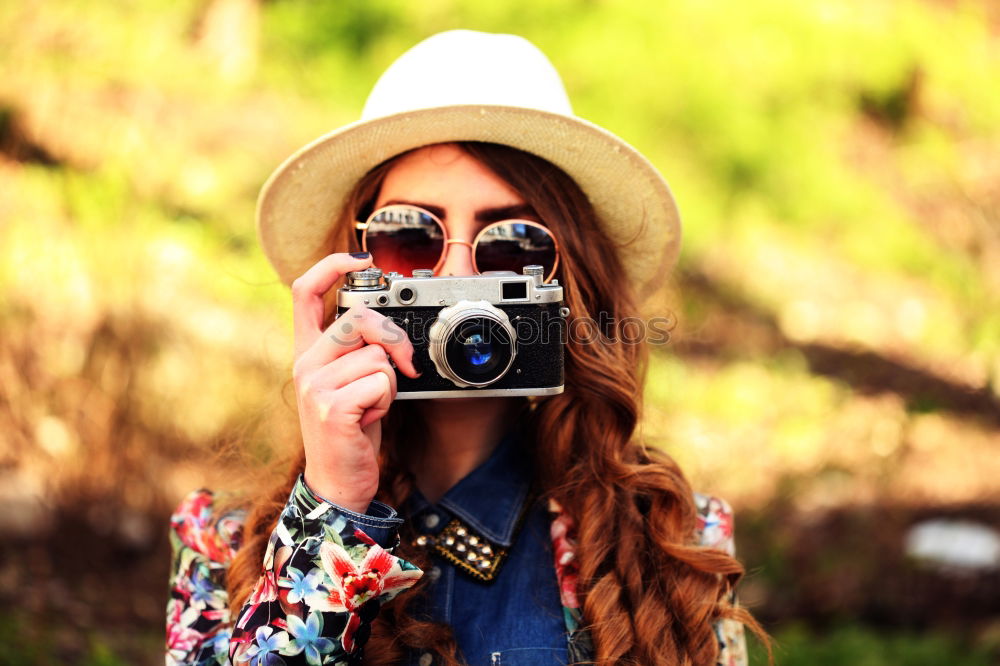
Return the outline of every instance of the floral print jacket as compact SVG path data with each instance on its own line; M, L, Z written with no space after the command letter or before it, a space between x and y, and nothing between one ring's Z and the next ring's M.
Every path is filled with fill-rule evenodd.
M238 511L217 515L213 511L213 494L207 490L194 491L181 502L171 519L172 566L167 610L166 665L204 666L247 663L256 666L342 664L360 664L362 649L380 607L417 581L423 572L391 553L398 540L394 530L384 526L402 524L392 508L374 501L368 512L377 520L331 505L312 493L300 475L268 543L259 580L234 622L230 617L224 574L240 544L244 512ZM553 500L551 532L556 570L572 662L590 661L594 652L582 621L580 604L576 595L577 573L572 521ZM718 498L697 495L700 544L733 552L733 524L730 506ZM747 661L742 624L721 620L715 628L720 647L719 666L745 666Z

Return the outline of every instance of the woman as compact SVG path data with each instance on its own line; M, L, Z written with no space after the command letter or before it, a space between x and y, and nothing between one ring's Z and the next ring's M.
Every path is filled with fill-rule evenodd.
M301 453L281 483L248 503L248 511L216 509L210 491L193 492L173 515L174 565L168 615L168 663L394 663L547 664L552 663L745 664L742 623L760 629L732 595L743 568L732 558L732 522L728 507L718 499L695 495L673 461L635 440L646 350L623 335L621 322L636 314L636 299L652 290L676 257L680 227L668 186L649 163L620 139L573 116L558 76L542 53L519 37L455 31L434 36L405 53L377 82L359 122L320 138L288 159L265 185L258 207L258 227L265 252L293 294L295 329L294 377L302 439ZM394 323L372 308L352 308L336 319L335 286L350 270L432 268L436 275L469 276L504 263L540 263L547 279L563 285L570 326L589 321L591 336L568 336L564 391L558 395L394 401L398 380L435 369L416 366L413 345ZM511 223L533 235L533 250L501 258L490 254L490 234L512 232ZM418 221L417 243L401 244L403 216Z

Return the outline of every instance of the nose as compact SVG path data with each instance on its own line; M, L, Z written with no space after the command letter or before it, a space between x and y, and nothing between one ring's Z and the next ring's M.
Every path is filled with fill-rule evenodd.
M475 274L475 269L473 263L473 248L471 242L459 239L449 238L445 250L445 261L438 274L442 276L467 276Z

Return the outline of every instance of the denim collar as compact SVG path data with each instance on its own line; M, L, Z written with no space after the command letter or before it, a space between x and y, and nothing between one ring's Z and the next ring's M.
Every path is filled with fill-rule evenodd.
M531 484L531 467L524 444L524 433L514 426L505 434L488 459L448 490L437 504L433 506L415 487L406 503L406 511L412 518L430 509L442 509L454 515L497 545L505 547L511 546L530 492Z

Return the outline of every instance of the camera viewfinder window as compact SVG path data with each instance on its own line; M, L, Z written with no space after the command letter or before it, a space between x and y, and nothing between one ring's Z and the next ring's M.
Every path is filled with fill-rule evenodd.
M501 296L502 300L522 300L527 299L527 282L509 282L501 284Z

